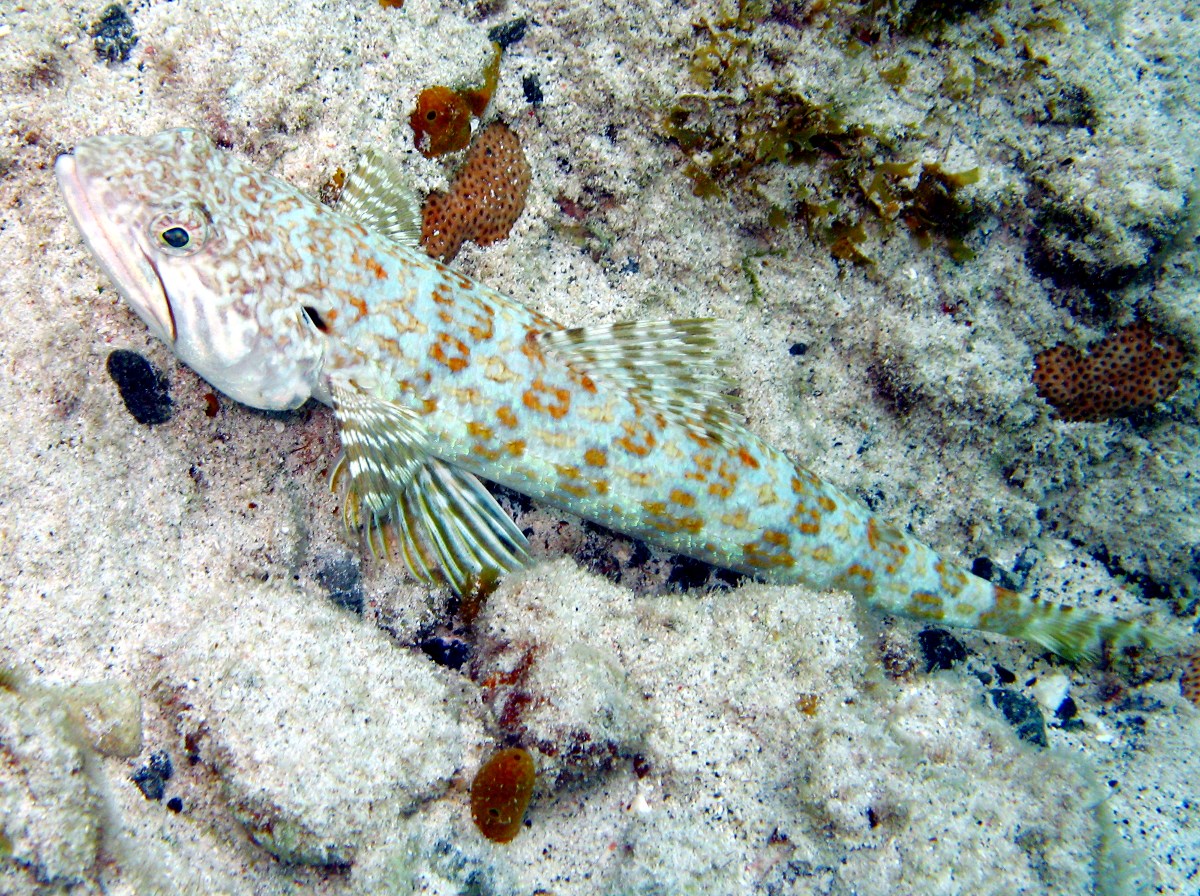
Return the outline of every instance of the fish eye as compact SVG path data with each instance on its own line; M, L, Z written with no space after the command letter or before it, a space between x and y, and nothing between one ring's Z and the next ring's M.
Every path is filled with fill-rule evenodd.
M210 218L202 205L183 203L159 214L150 222L149 235L152 244L164 254L178 256L188 256L199 250L203 244Z
M160 235L162 242L174 249L183 249L187 247L190 240L190 235L186 229L178 225L175 225L163 231Z

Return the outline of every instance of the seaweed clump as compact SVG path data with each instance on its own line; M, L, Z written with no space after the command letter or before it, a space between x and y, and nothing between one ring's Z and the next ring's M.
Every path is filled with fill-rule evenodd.
M937 165L925 164L914 188L900 192L903 199L899 215L923 247L928 247L936 236L943 240L951 256L958 261L968 260L974 256L964 240L979 220L979 212L958 194L963 187L979 182L980 173L978 168L959 172L949 172Z
M752 0L740 0L736 14L692 24L696 38L688 71L698 91L679 95L662 119L661 133L678 146L686 158L683 173L691 180L693 194L710 199L737 191L741 195L760 196L761 187L784 170L785 198L781 201L777 185L767 202L766 225L771 230L798 223L814 241L824 244L835 258L858 264L873 263L864 246L870 237L867 222L903 222L924 248L939 240L957 261L972 257L965 241L980 216L959 190L979 180L979 171L950 172L941 167L898 158L897 140L868 124L850 121L835 101L823 102L779 81L763 80L760 73L778 63L766 41L759 38L758 29L768 17L780 20L779 8L768 9ZM894 67L888 76L900 84L907 75L902 67Z
M773 162L789 166L815 162L820 156L845 157L851 144L862 141L863 129L847 124L835 106L818 102L776 83L755 84L748 73L757 53L753 33L764 11L755 4L741 0L736 15L712 21L704 20L692 24L698 39L689 68L691 78L702 92L679 95L677 104L668 111L663 122L663 133L678 145L688 158L685 174L691 179L695 196L715 196Z
M134 24L125 8L119 4L112 4L105 9L91 30L93 45L97 58L111 65L128 61L133 48L139 41Z
M936 41L948 26L959 24L974 16L987 16L999 6L998 0L831 0L813 4L813 10L836 9L850 41L850 48L876 45L890 36L920 37ZM777 7L789 5L781 2Z
M946 25L958 23L973 15L986 14L998 5L997 0L916 0L905 14L900 17L899 26L901 31L910 34L938 35Z

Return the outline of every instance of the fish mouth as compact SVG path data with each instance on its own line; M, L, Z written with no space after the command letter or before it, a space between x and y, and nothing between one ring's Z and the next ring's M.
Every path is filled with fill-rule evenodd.
M164 285L154 263L137 241L110 216L98 211L92 199L99 190L91 189L86 176L80 172L75 155L63 154L55 162L55 175L69 213L89 248L128 304L136 311L152 332L169 345L173 345L177 334L173 311Z

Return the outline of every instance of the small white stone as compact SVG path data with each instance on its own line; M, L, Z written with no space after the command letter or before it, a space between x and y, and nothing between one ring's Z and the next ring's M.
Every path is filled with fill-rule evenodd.
M1068 694L1070 683L1066 675L1058 672L1040 677L1030 690L1035 700L1040 704L1043 709L1052 714L1056 711Z

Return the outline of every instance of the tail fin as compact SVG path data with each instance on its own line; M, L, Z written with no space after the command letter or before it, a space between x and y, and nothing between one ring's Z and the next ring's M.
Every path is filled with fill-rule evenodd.
M1093 611L1048 602L996 587L996 616L981 627L1029 640L1072 662L1094 661L1107 654L1117 654L1130 647L1163 652L1175 645L1178 640L1169 630L1159 630L1152 622L1120 618Z

